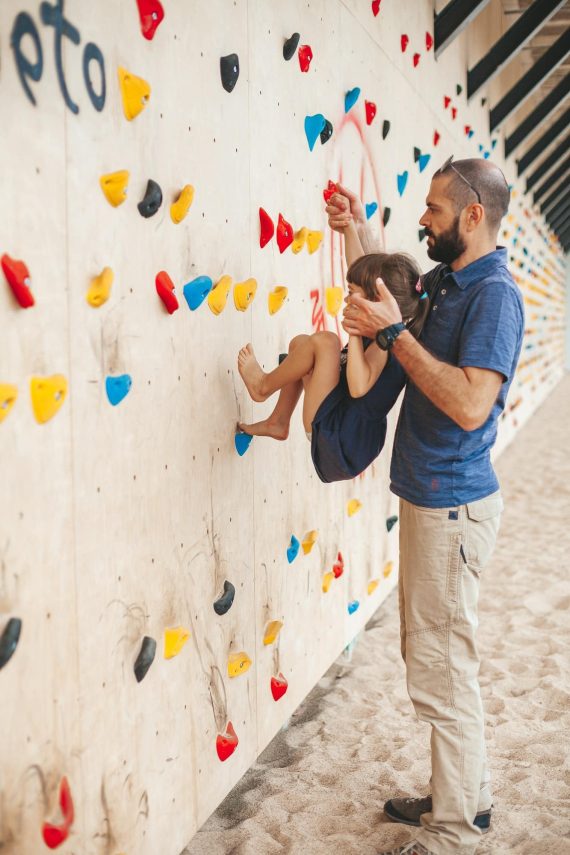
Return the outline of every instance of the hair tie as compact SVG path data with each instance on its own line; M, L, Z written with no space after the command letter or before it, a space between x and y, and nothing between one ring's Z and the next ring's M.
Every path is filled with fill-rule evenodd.
M415 290L420 294L419 299L420 300L426 299L428 298L428 294L423 287L422 282L421 284L421 279L419 278L415 286Z

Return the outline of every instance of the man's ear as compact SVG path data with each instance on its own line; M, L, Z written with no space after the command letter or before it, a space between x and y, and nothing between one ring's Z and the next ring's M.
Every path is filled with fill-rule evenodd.
M485 217L485 211L483 206L478 203L474 203L466 208L466 228L470 231L480 227L484 223Z

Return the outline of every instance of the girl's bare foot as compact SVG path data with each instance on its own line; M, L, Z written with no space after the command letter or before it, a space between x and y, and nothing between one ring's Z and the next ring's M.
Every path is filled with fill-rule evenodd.
M258 402L262 402L266 400L268 396L262 393L262 385L265 374L255 357L253 349L251 344L248 344L240 350L238 356L238 370L244 382L253 401Z
M287 440L289 431L289 425L283 423L272 421L269 418L262 421L251 424L239 423L238 425L241 431L250 435L257 436L265 436L273 438L277 440Z

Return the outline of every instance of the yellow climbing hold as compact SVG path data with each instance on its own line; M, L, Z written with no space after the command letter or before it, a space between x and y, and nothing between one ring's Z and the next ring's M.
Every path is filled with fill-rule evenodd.
M38 423L44 423L48 421L55 415L62 405L65 399L67 392L67 381L64 376L59 374L45 377L32 377L30 387L33 411L36 419Z
M100 185L107 200L113 207L117 207L123 203L126 199L127 193L127 185L129 180L130 174L128 170L123 170L104 175L100 179Z
M350 499L347 504L347 512L349 517L351 517L355 514L360 510L362 506L362 502L357 499Z
M118 71L120 88L122 97L124 114L127 120L132 121L146 106L150 97L151 91L149 84L143 79L132 74L122 67L119 67Z
M270 315L273 315L280 310L288 294L288 288L284 286L277 286L268 294L268 306Z
M232 277L228 275L224 275L216 284L209 293L207 298L208 306L215 315L219 315L224 309L226 305L228 295L233 282Z
M234 287L234 302L235 306L238 311L245 311L253 300L257 289L257 282L254 278L250 278L245 281L240 283L236 283Z
M295 233L293 241L291 245L292 252L297 255L302 249L307 241L308 231L307 227L303 227Z
M111 268L105 267L99 275L91 280L91 284L86 296L87 303L92 306L97 308L104 304L109 298L111 289L114 279L114 274Z
M179 654L190 637L190 633L187 629L181 626L164 629L164 659L171 659Z
M323 576L322 585L322 592L327 593L334 578L335 578L333 572L328 572Z
M245 673L250 668L252 661L245 652L241 652L237 653L229 654L228 665L228 677L235 677Z
M276 639L283 625L282 621L274 620L268 623L265 630L263 641L264 645L269 645L273 643Z
M370 595L375 591L379 584L379 580L371 580L368 585L367 590L368 595Z
M391 573L393 569L393 561L388 561L385 565L383 570L383 574L386 579Z
M188 184L184 186L177 199L170 207L170 213L172 221L176 224L178 224L184 220L193 201L195 191L193 186Z
M342 287L338 286L332 286L325 289L325 301L327 313L334 317L338 314L342 305L344 294Z
M4 420L12 408L16 400L18 392L17 391L17 387L11 384L6 384L0 383L0 423Z
M310 553L318 537L318 532L315 530L311 530L305 534L302 542L302 546L304 554L306 555Z
M324 235L322 231L308 231L306 239L307 243L307 247L310 254L313 254L319 247L323 239Z

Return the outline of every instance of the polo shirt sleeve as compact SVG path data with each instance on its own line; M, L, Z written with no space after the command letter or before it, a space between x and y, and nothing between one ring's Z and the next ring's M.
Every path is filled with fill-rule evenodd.
M470 303L462 328L459 345L458 367L474 367L492 370L503 375L505 381L509 381L516 365L520 351L524 329L524 315L521 298L516 289L501 281L490 281L481 287Z

